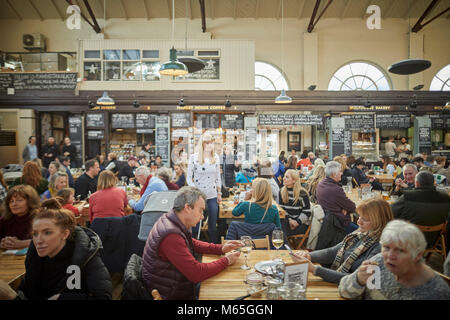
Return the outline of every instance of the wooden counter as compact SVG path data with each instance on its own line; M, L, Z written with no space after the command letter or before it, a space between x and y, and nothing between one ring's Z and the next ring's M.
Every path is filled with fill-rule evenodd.
M25 273L25 261L26 255L18 256L11 254L3 254L4 250L0 250L0 279L3 280L10 285L13 289L17 290L18 287Z

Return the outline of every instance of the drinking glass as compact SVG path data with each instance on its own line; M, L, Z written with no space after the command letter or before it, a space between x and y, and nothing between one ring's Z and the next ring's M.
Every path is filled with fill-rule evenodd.
M273 246L277 249L277 259L276 257L275 261L280 261L282 260L279 258L279 249L284 243L284 235L282 230L280 229L274 229L272 235L272 242Z
M240 249L240 251L244 254L245 260L245 264L241 266L241 269L246 270L250 269L250 267L248 265L248 259L247 261L248 255L252 249L252 238L249 236L241 236L241 238L240 239L243 245Z

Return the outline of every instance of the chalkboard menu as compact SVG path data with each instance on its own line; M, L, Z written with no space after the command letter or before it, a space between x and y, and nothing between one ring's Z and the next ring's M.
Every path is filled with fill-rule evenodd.
M420 127L419 130L419 145L422 146L431 146L431 128L429 127Z
M170 137L169 135L170 133L169 116L156 116L156 133L155 137L156 143L156 153L161 156L163 163L167 166L169 166L170 158Z
M259 124L262 125L319 125L323 125L323 115L299 114L259 114Z
M0 90L5 90L12 85L17 90L73 90L76 88L77 80L77 73L59 72L61 73L8 73L0 74Z
M89 130L87 131L88 135L88 140L100 140L104 139L104 131L102 130Z
M146 114L136 114L136 129L154 129L155 127L155 118L156 116L152 114L144 113Z
M375 130L374 114L355 114L351 115L344 115L345 121L345 126L347 130L353 130L363 132L374 132Z
M0 131L0 146L16 146L16 132L14 131Z
M68 118L69 128L69 134L71 141L71 142L76 148L76 157L77 163L73 164L72 162L71 165L73 167L78 167L81 165L82 159L81 155L82 153L82 138L83 134L82 127L82 117L80 116L71 116Z
M191 119L191 114L189 113L172 113L171 116L171 127L178 128L186 128L190 127Z
M345 153L345 145L344 141L345 135L345 129L343 128L335 127L331 129L332 151L332 157Z
M242 114L222 114L221 117L221 127L225 129L243 129L244 127L244 118Z
M111 126L113 129L118 128L124 128L122 129L129 128L135 128L134 114L112 114Z
M219 128L219 114L197 114L197 121L200 122L201 120L201 127L204 128ZM198 124L195 125L198 126Z
M439 114L431 114L429 116L431 120L431 125L432 129L443 129L450 128L450 117L449 115Z
M377 114L376 117L376 128L385 129L406 129L411 127L411 118L409 114Z
M104 113L88 113L86 116L86 127L89 128L95 128L100 127L104 128L105 126L105 117Z
M345 130L344 133L344 154L347 154L345 155L350 156L352 153L352 132L349 130Z

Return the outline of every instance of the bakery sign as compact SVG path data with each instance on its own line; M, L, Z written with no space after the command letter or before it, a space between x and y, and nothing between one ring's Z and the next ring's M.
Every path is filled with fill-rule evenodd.
M391 110L391 106L372 106L368 107L360 106L349 106L349 110L354 111L389 111Z

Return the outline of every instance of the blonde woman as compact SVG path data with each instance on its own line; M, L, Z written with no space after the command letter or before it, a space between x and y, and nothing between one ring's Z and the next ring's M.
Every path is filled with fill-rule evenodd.
M343 174L342 173L340 184L343 185L347 185L348 181L348 178L352 179L353 177L351 171L347 166L346 158L345 158L341 156L337 156L332 160L338 162L341 166L341 171Z
M173 181L173 182L181 188L186 185L186 168L184 164L183 163L179 163L175 165L174 164L174 169L175 175Z
M51 176L48 186L48 190L41 194L41 200L45 200L56 196L56 193L60 190L68 187L68 175L64 172L58 171L52 175Z
M206 205L208 213L208 232L210 241L214 243L218 243L217 228L217 221L219 208L218 204L221 200L221 187L222 185L220 169L220 160L218 155L214 153L214 141L211 135L207 134L203 134L200 138L197 147L197 152L191 155L189 159L186 181L189 186L196 187L206 195ZM199 225L193 228L193 234L197 234Z
M315 167L313 175L308 179L306 188L308 193L310 197L311 202L315 203L317 202L316 195L317 186L321 180L322 181L325 177L325 166L321 165L320 165L316 167Z
M255 178L252 183L251 197L249 201L240 202L232 211L233 216L239 216L244 214L245 218L245 222L254 224L269 223L274 223L279 228L281 228L281 224L278 210L276 205L272 204L272 194L270 185L266 178Z
M280 206L286 211L286 215L284 227L284 231L287 236L292 235L305 233L308 226L304 223L309 219L310 213L310 202L308 192L301 185L299 173L296 169L289 169L285 174L283 180L284 187L280 190L279 201Z
M90 196L89 201L89 210L90 220L91 224L95 218L112 217L121 217L125 215L125 208L127 207L128 203L126 192L123 189L116 187L118 181L114 173L108 170L104 170L99 175L97 187L97 191Z
M342 241L333 247L311 252L301 251L292 257L295 262L306 261L309 263L309 272L322 277L326 282L338 283L344 276L357 270L363 261L381 253L380 238L384 228L393 218L393 214L390 205L384 200L380 198L374 198L361 203L356 209L359 216L358 223L359 228L355 231L345 237ZM315 265L312 263L317 263L325 265L331 265L330 268Z

